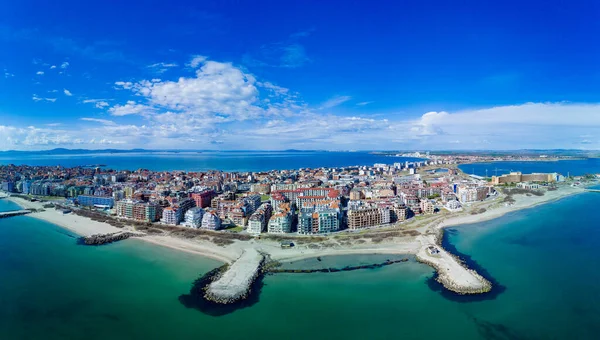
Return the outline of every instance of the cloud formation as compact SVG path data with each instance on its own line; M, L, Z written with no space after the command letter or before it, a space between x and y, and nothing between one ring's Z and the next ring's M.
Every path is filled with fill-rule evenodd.
M352 99L351 98L350 96L334 96L328 100L323 103L320 108L323 109L327 109L335 107L340 105Z
M350 96L337 95L320 104L311 105L303 101L299 94L285 87L257 77L244 67L232 63L211 60L204 56L197 55L190 58L185 68L177 69L181 76L164 79L139 79L117 80L110 86L116 97L88 98L79 101L98 110L98 116L87 115L66 125L21 128L3 124L0 133L0 148L38 148L47 146L94 145L116 144L126 148L140 147L153 148L188 148L192 149L213 148L216 144L221 149L402 149L504 149L527 148L600 148L600 104L560 103L533 103L453 111L433 111L409 116L391 111L365 115L363 107L371 102L361 102L345 106L343 113L334 113L334 108L353 100ZM56 102L56 98L47 98L34 94L31 99L36 102ZM67 97L73 94L65 88L63 92ZM169 63L155 63L157 69Z

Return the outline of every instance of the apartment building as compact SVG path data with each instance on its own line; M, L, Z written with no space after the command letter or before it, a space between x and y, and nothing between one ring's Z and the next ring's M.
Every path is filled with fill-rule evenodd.
M420 202L420 206L422 213L427 214L433 214L434 212L435 207L434 206L429 200L423 200Z
M259 234L266 230L267 225L271 217L272 211L272 206L268 203L264 203L251 215L248 221L248 225L247 232L253 234Z
M200 192L194 192L190 193L190 198L195 201L195 206L198 207L205 208L211 206L211 201L215 196L216 198L216 194L214 190L204 190Z
M202 219L201 227L202 229L215 230L220 230L222 226L221 224L221 220L214 209L209 211L205 212Z
M298 227L298 234L314 234L327 233L340 230L340 226L339 213L331 208L326 210L311 212L301 212L299 216Z
M111 197L100 196L86 195L80 195L76 198L80 205L85 206L93 207L94 206L101 206L111 208L113 208L114 204L114 199ZM48 193L49 195L49 191L48 189Z

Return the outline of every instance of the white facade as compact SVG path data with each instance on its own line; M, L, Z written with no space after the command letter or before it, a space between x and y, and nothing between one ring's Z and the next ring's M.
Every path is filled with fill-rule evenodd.
M270 220L268 226L268 233L290 233L292 230L292 218L291 213L287 212L288 213L282 213L274 215Z
M202 219L204 215L204 211L203 209L199 207L189 209L185 214L184 217L184 221L183 225L188 227L195 228L199 228L201 227Z
M202 229L217 230L221 229L221 219L217 216L215 212L207 212L209 213L205 213L202 219L201 227Z

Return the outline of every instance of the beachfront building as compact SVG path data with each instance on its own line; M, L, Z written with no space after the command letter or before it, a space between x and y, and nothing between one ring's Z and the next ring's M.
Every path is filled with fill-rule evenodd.
M116 214L119 217L133 219L138 221L153 222L157 221L162 215L161 209L159 205L155 203L138 202L131 200L122 200L116 202L115 208Z
M291 203L281 203L277 208L277 212L273 213L269 221L268 226L268 233L288 233L292 231L294 217L293 212L291 209Z
M509 174L498 176L492 176L492 181L490 182L494 185L506 184L524 182L556 182L560 176L556 173L541 173L523 174L520 172L510 172Z
M177 225L179 222L177 216L177 211L176 213L177 208L171 207L167 207L163 209L161 222L166 224L173 225Z
M114 199L111 197L102 196L84 195L80 195L76 198L80 205L84 206L93 207L104 207L113 208L114 204ZM49 195L49 190L48 193Z
M390 209L390 218L391 222L402 221L406 220L408 217L408 209L406 205L402 204L394 204Z
M485 200L487 198L490 188L486 186L475 186L461 185L458 186L456 195L460 202L464 204L464 203L468 203Z
M291 212L288 210L280 210L272 216L269 222L268 227L268 233L276 233L274 234L288 233L292 232L292 224L293 218Z
M271 217L272 211L272 206L268 203L264 203L253 213L249 219L248 224L247 232L251 234L259 234L266 230L266 227Z
M451 212L454 212L462 210L462 207L459 201L455 200L450 200L452 201L448 201L444 206L444 208Z
M352 230L379 225L381 224L381 215L376 207L359 207L354 209L349 210L347 214L348 228Z
M373 205L371 206L354 206L348 210L347 216L348 228L353 230L367 227L371 227L390 223L391 219L391 213L389 207L377 207Z
M338 211L331 209L320 210L322 211L308 212L300 212L298 220L298 234L318 234L327 233L339 230L340 226L339 216Z
M143 202L145 203L140 202L133 206L133 219L138 221L153 222L158 221L162 215L161 207L157 204L152 202Z
M133 219L133 209L135 202L131 200L122 200L116 202L115 211L116 209L116 215L119 217L128 218Z
M540 185L537 183L525 182L521 182L516 184L517 188L519 188L531 190L536 190L540 188Z
M184 217L184 221L182 224L185 226L193 228L200 228L201 226L202 219L204 215L204 210L200 207L195 207L190 209L185 213Z
M432 203L428 200L422 200L420 203L420 208L423 214L433 214L435 210L434 204Z
M14 192L15 190L15 183L12 181L3 181L0 186L0 189L6 192Z
M204 229L213 230L217 230L221 229L221 220L217 214L216 211L212 210L211 211L205 212L202 219L201 228Z

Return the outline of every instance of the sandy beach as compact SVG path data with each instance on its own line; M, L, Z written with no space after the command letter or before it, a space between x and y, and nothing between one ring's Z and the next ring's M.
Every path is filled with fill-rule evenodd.
M150 243L213 258L225 262L233 262L243 253L244 249L253 248L270 255L272 259L279 260L291 261L320 256L358 254L416 254L423 245L414 237L395 238L390 242L355 244L341 246L310 248L304 245L298 245L290 249L282 249L277 241L265 240L235 241L232 245L220 246L208 241L193 239L186 239L168 235L148 235L140 239ZM473 215L467 212L452 214L443 217L434 215L423 220L416 229L424 234L434 233L436 229L459 225L475 223L500 217L508 213L536 206L568 196L586 192L583 187L562 186L558 190L545 192L543 196L514 195L515 202L511 205L500 203L501 197L484 203L487 208L485 212ZM106 223L94 221L88 218L72 214L63 214L59 211L52 209L46 209L45 211L33 213L27 215L58 225L82 236L123 231ZM32 202L16 197L8 197L7 199L19 205L25 209L43 209L43 204L39 202ZM290 239L294 241L295 235L289 235ZM126 226L125 230L133 230ZM377 228L372 230L377 233Z
M246 241L235 240L230 245L220 246L206 239L195 238L191 239L174 236L167 233L163 235L145 235L138 240L214 259L226 263L233 263L248 251L256 251L269 256L272 260L290 262L320 256L352 255L361 254L415 254L419 260L432 266L438 271L440 280L446 288L459 292L477 291L489 284L486 280L473 271L466 268L454 257L442 248L437 256L432 256L426 251L429 246L438 247L436 238L440 228L474 223L497 218L511 212L529 208L568 196L585 192L585 188L564 185L553 191L545 191L543 196L518 194L513 196L514 204L503 203L503 195L477 203L460 213L446 213L427 216L421 219L391 227L368 230L369 235L364 238L358 234L359 243L354 233L342 234L325 237L323 241L311 241L293 234L287 235L296 246L283 249L278 241L267 239L253 239ZM103 222L98 222L72 213L66 214L54 209L48 209L44 211L31 213L29 216L52 223L67 229L81 236L86 236L124 231L135 231L131 226L120 229ZM392 230L404 229L413 229L418 236L394 236L375 242L367 237ZM32 202L16 197L8 197L8 199L26 209L43 209L43 204L39 202ZM484 212L472 215L469 211L485 208Z

